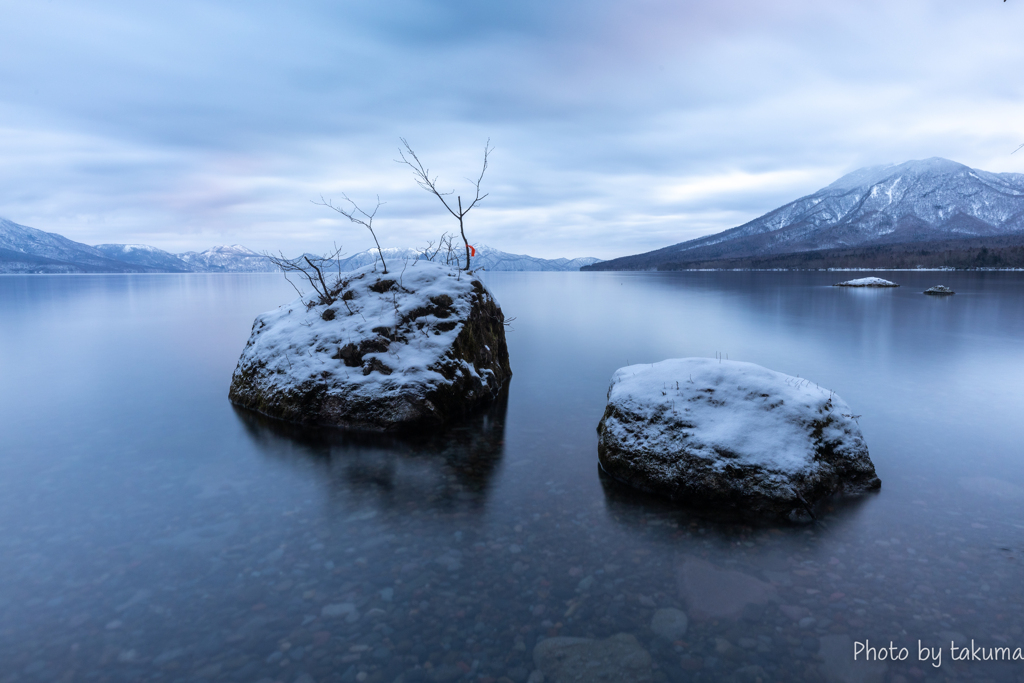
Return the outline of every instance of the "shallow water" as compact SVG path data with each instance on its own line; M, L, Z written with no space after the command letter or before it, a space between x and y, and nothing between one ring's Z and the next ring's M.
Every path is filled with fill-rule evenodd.
M948 643L1024 647L1024 457L1024 273L879 273L904 285L892 291L829 288L846 273L497 273L484 276L514 326L508 335L513 373L506 400L441 438L410 442L289 429L234 409L226 399L229 379L255 315L294 297L286 282L274 275L3 276L0 282L0 681L368 681L527 680L538 640L556 635L598 638L631 633L654 658L654 681L837 680L853 652L833 652L835 643L907 646L909 659L888 664L883 680L1023 680L1024 662L950 662ZM626 364L718 353L802 377L834 390L857 412L884 488L876 495L834 503L819 523L805 527L728 523L632 494L598 475L595 431L612 371ZM670 642L651 630L652 614L663 607L685 610L691 616L686 634ZM940 668L918 660L917 641L946 650ZM934 299L919 292L934 284L950 285L957 295Z

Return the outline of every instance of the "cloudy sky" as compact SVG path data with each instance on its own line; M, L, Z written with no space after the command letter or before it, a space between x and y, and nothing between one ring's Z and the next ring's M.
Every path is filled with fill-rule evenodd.
M482 187L491 194L466 218L470 242L537 256L614 256L641 252L738 225L862 166L941 156L991 171L1024 172L1024 124L1024 3L1020 0L850 0L816 1L554 0L240 1L0 0L0 217L82 241L144 243L176 252L238 242L259 250L322 251L336 241L351 253L371 246L369 235L310 200L347 194L363 206L386 200L376 220L384 246L417 246L456 225L437 200L416 187L409 169L395 163L400 137L406 137L445 188L468 194L488 137L495 148Z

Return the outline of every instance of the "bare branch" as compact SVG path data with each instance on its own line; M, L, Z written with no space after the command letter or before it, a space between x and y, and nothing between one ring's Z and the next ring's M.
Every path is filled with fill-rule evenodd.
M444 197L454 194L454 189L450 192L444 193L440 192L436 186L437 177L430 178L429 171L422 163L405 138L400 138L408 154L416 163L411 163L400 147L399 152L401 159L395 161L409 166L412 170L416 181L419 186L438 197L449 212L458 219L460 217L449 205Z
M385 260L383 256L382 250L376 237L372 224L374 218L378 210L385 202L381 202L378 194L377 198L377 202L372 212L368 213L362 209L343 192L342 197L353 206L347 210L334 204L329 200L325 200L322 194L320 202L312 201L314 204L327 207L333 210L347 218L352 222L362 225L368 229L376 244L381 261L383 265L384 275L388 272Z
M492 152L494 148L490 146L490 141L489 138L485 144L482 168L481 172L475 183L476 196L472 203L467 207L463 213L463 216L480 201L490 194L488 193L481 196L480 191L481 183L488 166L488 160L490 152ZM473 182L470 178L466 180Z
M461 200L461 196L457 196L457 212L444 197L454 194L454 190L447 193L440 192L437 188L437 176L431 178L429 171L418 157L405 138L400 138L405 150L399 149L400 158L394 161L409 166L412 170L416 181L419 186L438 197L449 212L459 221L460 233L464 243L466 264L464 269L469 270L470 266L471 250L464 232L464 217L478 202L487 197L487 193L481 195L481 184L488 166L489 154L493 149L490 145L489 137L485 144L482 168L479 176L475 182L471 179L466 179L474 185L475 195L473 199L467 206L463 207Z
M335 286L330 285L325 274L327 268L338 261L341 249L336 246L334 251L321 256L314 256L306 254L294 259L287 259L280 251L277 255L267 252L263 253L273 264L283 271L286 279L301 296L304 296L299 289L288 277L288 273L298 273L304 278L316 295L316 299L311 299L308 305L329 305L335 302L336 295Z

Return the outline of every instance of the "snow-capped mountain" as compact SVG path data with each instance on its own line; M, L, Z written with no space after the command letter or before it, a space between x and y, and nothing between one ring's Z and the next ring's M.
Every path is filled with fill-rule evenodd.
M176 255L194 272L274 272L278 270L267 257L243 246L238 244L230 246L217 246L202 252L187 252Z
M267 258L241 245L215 247L201 253L191 252L176 255L147 245L107 244L92 246L77 242L55 233L49 233L0 218L0 273L98 273L237 272L273 272L277 270Z
M179 272L274 272L278 270L267 257L242 245L216 246L205 251L174 254L147 245L131 244L103 244L91 246L76 242L55 233L48 233L0 218L0 273ZM579 270L580 266L598 262L596 258L558 259L544 259L508 253L480 245L472 262L474 267L494 271L556 271ZM331 268L349 271L374 263L379 257L375 248L338 260ZM404 260L422 258L420 249L386 248L382 251L389 264L396 266Z
M581 267L599 262L599 258L589 257L545 259L524 255L507 253L481 244L477 249L477 255L472 261L473 267L482 267L488 271L578 271Z
M111 258L99 249L73 241L55 233L49 233L0 218L0 273L32 273L37 272L58 273L107 272L148 272L152 269Z
M479 268L489 271L576 271L582 266L600 261L594 257L548 259L508 253L486 246L475 247L477 255L471 258L471 265L474 269ZM370 249L339 260L340 271L354 270L380 260L376 249ZM382 248L384 258L391 268L405 260L414 260L423 258L422 250L407 248ZM460 247L455 255L460 263L464 263L464 247ZM437 255L435 259L442 259L443 255Z
M163 272L192 272L192 268L184 261L176 255L147 245L127 244L101 244L94 247L109 258L131 264L153 268Z
M643 254L603 262L587 269L643 269L663 267L669 264L876 245L1024 234L1024 174L985 172L940 157L895 165L865 168L849 174L813 194L791 202L737 228Z

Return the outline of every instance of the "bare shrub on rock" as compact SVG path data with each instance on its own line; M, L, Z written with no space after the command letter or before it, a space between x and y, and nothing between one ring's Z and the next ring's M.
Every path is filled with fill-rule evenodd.
M470 267L471 247L466 237L464 229L464 216L489 194L481 194L481 183L488 166L488 156L493 149L488 138L485 144L481 173L476 181L467 178L475 186L475 197L464 209L460 195L456 196L457 202L452 206L445 197L455 194L454 190L447 192L440 192L437 187L437 176L431 178L429 169L424 166L405 138L400 138L405 150L399 149L400 158L394 161L410 167L419 186L438 197L442 202L444 206L459 222L460 234L464 243L465 253L465 265L464 270L468 271Z
M283 272L286 279L302 298L303 292L288 278L289 274L298 274L314 292L315 296L311 301L312 305L330 305L336 300L338 293L337 284L341 277L340 268L340 260L341 248L336 246L333 251L320 256L308 254L292 259L288 259L280 252L276 255L269 253L264 254L269 260ZM331 268L335 266L339 268L337 276L329 272Z

